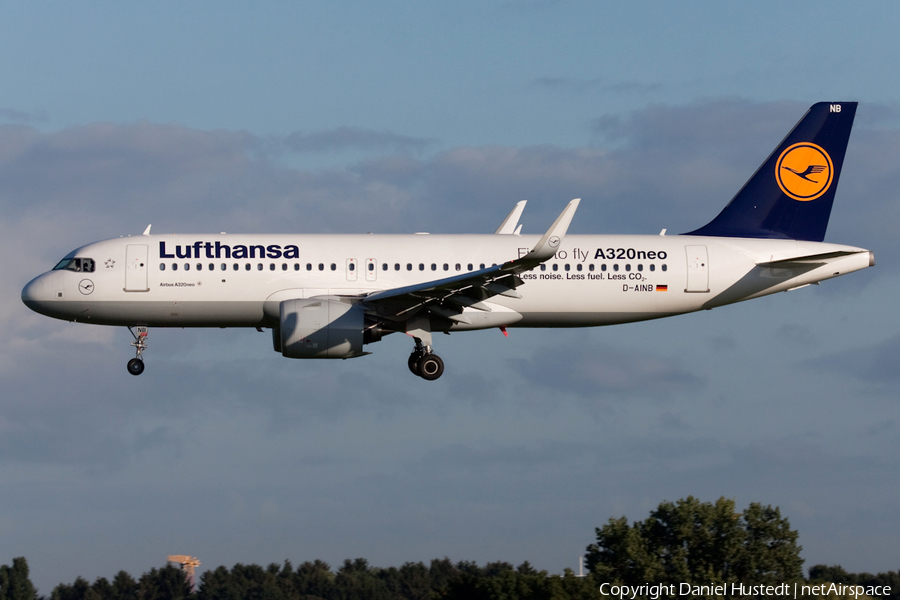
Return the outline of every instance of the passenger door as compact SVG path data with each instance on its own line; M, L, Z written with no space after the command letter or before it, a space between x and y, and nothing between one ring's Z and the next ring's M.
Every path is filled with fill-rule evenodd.
M126 246L125 284L124 291L129 292L145 292L149 291L148 280L148 245L131 244Z
M709 277L708 256L707 247L704 245L691 245L685 247L687 262L687 286L685 292L709 293Z

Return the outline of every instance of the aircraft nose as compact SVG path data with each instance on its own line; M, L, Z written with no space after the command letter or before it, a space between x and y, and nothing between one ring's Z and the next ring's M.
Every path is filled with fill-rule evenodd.
M27 284L23 289L21 295L22 300L25 305L32 310L40 313L40 303L47 300L46 287L46 278L39 276Z

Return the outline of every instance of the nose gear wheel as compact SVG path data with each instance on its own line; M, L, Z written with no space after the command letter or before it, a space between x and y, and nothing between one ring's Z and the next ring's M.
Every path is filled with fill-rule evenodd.
M141 356L147 347L146 339L149 333L147 327L143 326L137 326L134 328L130 325L128 328L135 340L130 344L136 349L136 357L128 361L127 365L127 369L129 373L135 376L140 375L144 370L144 363ZM134 332L136 327L137 333Z

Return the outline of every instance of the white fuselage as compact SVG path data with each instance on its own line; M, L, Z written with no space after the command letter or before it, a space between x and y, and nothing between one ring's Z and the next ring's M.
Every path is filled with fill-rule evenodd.
M356 296L454 276L525 256L540 236L496 235L350 235L202 234L198 235L149 235L113 239L85 245L67 256L93 259L93 271L53 270L36 277L22 292L23 301L39 313L66 320L109 325L172 327L276 327L279 321L279 304L285 300L318 296ZM724 305L813 283L873 265L872 253L856 247L804 241L691 236L605 235L567 235L553 258L520 276L526 282L517 289L520 298L497 295L487 301L491 311L465 309L466 321L453 323L450 331L494 327L573 327L606 325L651 319ZM780 267L758 266L763 263L830 254L818 261Z

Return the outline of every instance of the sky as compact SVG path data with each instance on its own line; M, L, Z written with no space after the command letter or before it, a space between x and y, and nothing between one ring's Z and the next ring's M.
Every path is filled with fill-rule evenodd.
M379 567L433 559L523 562L557 573L572 567L609 518L645 519L660 502L684 497L777 505L799 534L806 566L837 563L850 571L895 571L900 550L900 430L897 299L900 295L897 190L900 185L900 7L892 4L657 2L272 2L264 4L198 1L174 3L2 3L0 44L0 272L6 282L0 304L0 564L24 555L42 595L61 582L149 571L172 553L197 556L204 567L322 559L336 567L346 558L364 557ZM690 232L715 216L809 107L818 100L860 102L826 239L874 250L878 266L808 288L696 314L608 328L484 331L435 338L448 370L436 383L414 378L407 371L408 338L395 334L368 348L373 355L348 361L296 361L272 352L270 337L251 330L151 330L146 373L135 379L124 367L133 354L127 329L67 323L32 314L19 300L22 287L74 248L94 240L139 234L152 222L154 233L255 232L492 233L518 200L530 200L521 221L526 233L542 233L571 198L583 198L570 233Z

